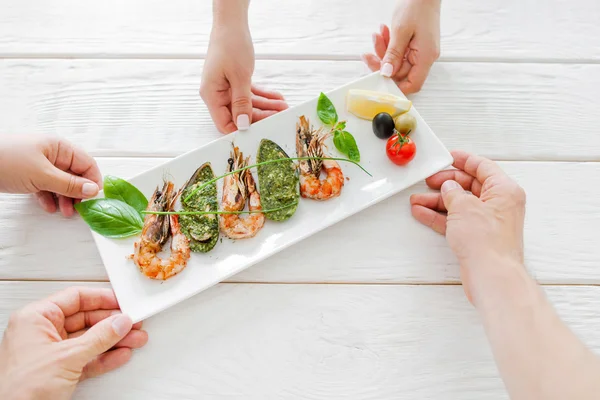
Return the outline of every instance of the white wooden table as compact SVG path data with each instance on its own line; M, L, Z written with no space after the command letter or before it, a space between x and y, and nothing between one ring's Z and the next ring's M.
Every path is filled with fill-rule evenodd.
M118 372L83 383L75 396L80 399L478 399L507 398L475 312L463 296L457 265L443 238L418 225L409 215L408 194L425 189L418 185L307 240L146 322L151 342ZM593 0L447 0L442 9L442 56L421 93L413 97L416 107L447 146L471 151L496 159L528 192L526 231L527 264L567 322L588 345L600 351L600 112L600 2ZM219 136L197 93L211 24L210 0L3 0L0 15L0 133L61 134L97 155L103 173L128 177ZM390 19L393 0L340 0L252 0L251 25L257 55L256 82L282 91L292 106L366 73L358 55L371 48L371 33ZM79 220L45 215L28 196L0 196L0 326L2 330L12 309L72 284L108 286L106 273L87 227Z

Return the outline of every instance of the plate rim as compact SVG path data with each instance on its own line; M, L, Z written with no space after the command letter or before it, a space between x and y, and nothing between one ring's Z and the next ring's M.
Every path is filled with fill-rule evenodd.
M163 302L161 306L145 312L127 313L135 323L145 320L193 297L201 292L210 288L286 249L304 240L310 236L314 235L395 195L413 186L424 178L410 180L408 184L394 189L363 204L352 212L340 216L320 225L315 229L304 231L294 238L273 249L262 253L253 260L242 264L228 273L222 275L217 282L200 285L182 297L174 297ZM444 157L431 164L431 168L423 170L427 177L447 168L453 163L453 158L450 152L413 105L412 110L426 126L432 137L439 146L445 152ZM212 145L216 142L233 139L239 134L251 134L250 130L242 133L238 130L230 134L222 136L188 151L135 175L124 179L129 182L144 175L163 168L168 164L174 163L179 159L204 148ZM90 229L95 243L111 285L114 286L113 279L115 278L107 266L107 261L104 254L100 249L99 239L104 237ZM378 71L356 79L343 85L322 93L329 94L342 90L359 82L370 79L375 75L380 75ZM314 101L314 97L278 113L274 116L290 113L295 109ZM262 122L269 120L271 116L252 124L252 127L260 126ZM114 290L115 295L119 302L121 295ZM96 197L103 195L103 190ZM405 98L407 97L399 90Z

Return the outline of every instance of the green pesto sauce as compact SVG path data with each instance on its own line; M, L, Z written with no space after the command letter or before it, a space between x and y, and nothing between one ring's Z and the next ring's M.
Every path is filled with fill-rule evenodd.
M208 252L214 248L219 238L219 224L217 215L214 214L210 215L181 215L180 220L183 234L190 240L190 249L195 252ZM196 192L188 201L185 200L189 194L199 186L215 177L214 173L209 163L205 163L196 171L183 191L181 196L183 209L185 211L218 211L217 191L216 182L209 185Z
M268 219L275 221L284 221L290 218L295 213L299 199L299 181L293 160L285 161L261 165L257 167L261 200L263 209L271 209L283 207L295 203L295 205L276 211L270 212L265 214ZM290 158L281 147L272 141L266 139L262 139L260 144L257 157L257 163L277 159Z

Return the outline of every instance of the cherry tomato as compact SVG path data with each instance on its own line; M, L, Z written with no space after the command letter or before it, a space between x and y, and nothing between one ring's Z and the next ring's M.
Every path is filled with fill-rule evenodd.
M415 157L416 151L416 146L413 140L408 136L400 134L396 134L388 139L386 146L386 154L391 161L397 165L402 166L407 164Z

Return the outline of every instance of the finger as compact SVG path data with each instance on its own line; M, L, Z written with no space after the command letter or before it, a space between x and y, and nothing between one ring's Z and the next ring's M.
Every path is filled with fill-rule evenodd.
M100 355L84 366L80 381L101 375L116 369L124 365L131 359L132 351L130 348L119 348Z
M278 113L278 111L271 110L267 110L253 109L252 117L255 122L262 120Z
M381 34L375 33L372 36L375 54L380 58L383 58L385 55L387 47L385 43L385 40Z
M86 364L95 357L109 350L124 338L132 330L132 323L131 318L123 314L112 316L101 321L91 327L82 335L68 341L69 345L73 347L73 355L79 363Z
M89 329L91 327L85 327L81 329L73 332L70 332L66 334L66 338L71 339L73 339L81 336L86 333ZM143 323L139 322L135 324L132 327L131 331L126 335L124 339L123 339L115 345L115 347L119 347L120 346L122 341L126 339L129 335L131 335L135 332L140 331L142 327L142 324ZM119 313L115 313L110 316L120 314L121 313L119 311Z
M270 99L262 96L252 95L252 104L253 108L264 110L282 111L288 108L288 106L286 102L282 100L276 99Z
M217 108L214 112L210 112L212 118L217 128L221 133L228 134L233 132L237 130L237 127L233 121L232 116L230 109L226 106L222 106Z
M251 90L254 95L255 95L264 97L270 99L274 99L285 100L284 96L280 93L276 91L257 86L253 84L252 83Z
M462 187L462 188L471 192L478 197L480 196L481 192L482 184L472 176L463 171L457 170L444 170L426 179L426 182L429 187L433 189L439 190L444 182L448 180L453 180L459 183Z
M389 45L390 39L390 31L388 26L384 24L381 24L380 27L380 33L382 36L383 37L386 49Z
M208 109L214 123L219 132L226 134L238 130L233 121L231 111L229 107L231 102L231 94L229 82L225 78L220 76L216 81L214 77L210 77L203 76L200 92L201 97Z
M232 99L231 103L233 120L238 130L246 130L250 127L252 114L252 94L250 82L250 79L245 79L241 77L236 77L231 80L231 89Z
M115 345L115 348L128 347L126 348L136 349L140 348L146 345L148 341L148 332L141 330L131 330L124 338Z
M98 184L90 180L62 170L53 165L49 162L48 166L38 185L40 190L52 192L61 195L72 198L90 198L96 196L100 188Z
M390 38L390 42L382 62L383 64L381 71L382 75L388 77L394 76L400 69L405 57L406 49L412 37L412 31L402 26L400 27L394 27Z
M394 81L395 79L398 83L399 88L400 86L400 82L401 82L406 78L410 71L413 66L408 60L405 60L402 65L399 71L394 75Z
M64 139L58 139L56 146L57 146L53 159L50 156L49 160L59 169L66 172L69 172L75 175L79 175L95 183L98 187L102 188L102 176L98 167L96 160L90 155L82 149L72 144Z
M58 200L59 208L63 216L68 218L73 216L75 214L75 210L73 204L73 199L60 195L59 197L58 195Z
M427 207L419 205L413 205L411 208L411 212L413 216L416 220L424 225L429 227L440 234L445 235L447 218L443 215Z
M417 205L425 207L435 211L444 212L448 212L443 202L442 197L440 193L421 193L411 195L410 200L410 205Z
M73 146L74 152L73 161L69 169L72 172L92 181L97 184L101 190L103 187L103 177L95 159L82 149L77 146Z
M41 192L37 192L35 195L40 205L46 212L51 213L55 213L57 210L56 198L54 196L51 192L43 191Z
M404 94L410 94L418 92L422 87L429 73L431 66L432 65L428 63L424 64L421 63L412 65L407 75L406 80L400 83L399 87Z
M115 309L111 310L102 310L80 311L66 318L64 324L65 331L71 333L82 330L87 327L88 328L107 318L114 315L121 314L120 310ZM142 321L133 325L132 329L141 329L142 325Z
M52 295L47 300L57 305L62 311L66 318L80 311L88 311L101 309L108 310L118 309L119 307L115 294L111 289L103 288L77 287L72 287Z
M381 66L381 60L376 55L372 54L362 54L361 57L362 61L366 64L371 71L375 72L380 70Z
M449 214L453 212L456 208L462 199L465 199L466 193L462 187L457 182L452 180L448 180L443 183L440 189L444 204Z
M486 158L461 151L455 151L451 153L454 158L454 162L453 166L458 169L463 170L470 175L475 177L482 184L489 178L492 176L498 175L506 177L507 176L501 168L494 162Z
M134 349L143 347L147 343L148 339L148 335L146 331L132 329L123 339L113 346L113 348L127 347ZM90 328L86 328L81 330L68 334L68 339L74 339L79 337L85 334Z

